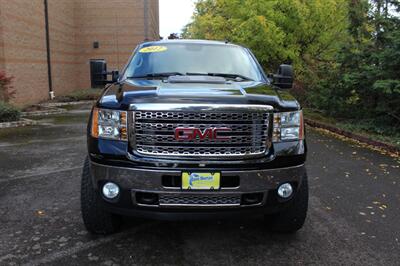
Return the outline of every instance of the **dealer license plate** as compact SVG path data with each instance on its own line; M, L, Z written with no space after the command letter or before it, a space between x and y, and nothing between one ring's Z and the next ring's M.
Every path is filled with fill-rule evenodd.
M212 172L183 172L182 175L182 189L204 190L210 190L219 189L220 187L220 173L216 172L210 173Z

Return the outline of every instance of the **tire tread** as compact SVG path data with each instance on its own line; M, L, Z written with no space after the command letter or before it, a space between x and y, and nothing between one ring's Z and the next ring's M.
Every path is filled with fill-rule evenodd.
M84 224L87 230L92 233L97 234L104 234L102 235L110 234L115 232L119 230L120 224L120 217L108 212L102 207L102 203L100 197L96 192L93 185L92 178L90 170L89 161L88 157L86 157L84 164L82 175L81 186L81 211Z

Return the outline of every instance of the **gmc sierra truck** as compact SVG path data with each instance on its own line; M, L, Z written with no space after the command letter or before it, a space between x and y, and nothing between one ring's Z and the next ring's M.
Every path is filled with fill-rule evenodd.
M281 65L277 73L266 75L250 50L244 47L224 42L193 40L168 40L142 43L136 48L122 72L108 72L105 60L93 60L91 64L92 86L103 86L107 83L101 96L93 107L88 125L87 136L88 156L84 164L81 187L81 208L84 223L88 231L98 234L109 234L118 230L123 215L145 218L171 220L212 218L219 219L238 217L263 216L267 228L281 232L295 232L303 226L308 208L308 187L306 170L304 165L307 153L302 108L287 89L292 87L293 73L291 65ZM112 80L107 80L107 74L112 74Z

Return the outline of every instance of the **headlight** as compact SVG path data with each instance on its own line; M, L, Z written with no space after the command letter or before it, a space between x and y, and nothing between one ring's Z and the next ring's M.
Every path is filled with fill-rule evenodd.
M96 138L100 138L116 140L120 140L127 141L127 111L119 111L115 110L103 109L94 108L92 116L92 120L91 135Z
M304 129L303 114L301 110L300 111L290 112L274 113L273 130L273 142L289 141L296 140L304 139Z

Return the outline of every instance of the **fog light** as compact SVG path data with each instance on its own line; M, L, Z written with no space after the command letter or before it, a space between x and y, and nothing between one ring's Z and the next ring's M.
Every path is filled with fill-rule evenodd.
M119 195L119 187L115 184L111 182L107 182L103 187L102 191L104 196L109 199L113 199Z
M291 185L292 184L287 183L283 183L285 184L280 185L278 189L278 195L283 198L288 198L292 195L293 191L293 189Z

